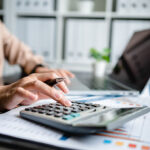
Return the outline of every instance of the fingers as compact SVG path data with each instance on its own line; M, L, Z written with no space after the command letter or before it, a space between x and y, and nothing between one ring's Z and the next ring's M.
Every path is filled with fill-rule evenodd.
M35 77L41 81L47 81L45 80L55 79L59 77L60 76L58 76L54 73L49 74L51 73L40 73L30 76L32 77L33 76L34 79ZM68 93L69 91L69 90L64 82L60 82L59 84L56 85L65 93Z
M59 71L63 71L67 76L73 78L75 75L72 73L66 70L60 69L59 70L55 69L50 69L46 68L40 67L35 71L38 73L45 73L43 72L47 73L46 72L52 73L50 72L54 72L59 75Z
M42 92L38 92L38 98L41 99L49 99L49 96L46 95L41 93Z
M44 82L44 81L56 78L57 77L59 77L54 73L50 73L46 72L48 73L35 73L30 75L30 78L35 79L37 79Z
M76 76L74 74L66 70L63 71L70 77L73 78Z
M54 73L58 75L59 76L64 77L68 80L66 80L69 84L70 82L69 77L72 78L76 76L72 73L66 70L60 69L57 70L53 69L49 69L49 71L47 71L47 73L52 74Z
M66 84L70 84L70 80L69 77L72 78L75 76L74 74L66 70L60 69L61 70L48 69L50 70L45 73L41 73L30 75L35 77L42 81L46 81L47 80L51 78L49 77L53 78L54 73L55 75L55 79L57 74L57 77L64 77L66 79L65 82Z
M66 84L70 84L71 83L69 77L72 78L76 77L75 76L74 74L66 70L61 70L63 69L59 70L58 69L58 73L63 77L65 77L66 81L65 79Z
M27 97L28 96L24 97L24 100L20 103L23 105L30 105L37 101L39 98L40 100L38 93L37 92L32 90L33 91L29 91L22 88L22 92L25 93L27 94L25 95L31 95ZM30 98L30 96L31 96L31 97ZM32 97L33 97L33 98L32 99Z
M58 91L54 88L53 88L38 80L35 81L30 83L31 84L26 85L25 89L26 87L28 90L32 90L33 89L38 91L45 95L46 95L59 102L63 105L67 106L71 106L71 102L68 100L66 98L62 93Z
M66 84L70 84L71 83L69 78L65 72L62 70L60 70L58 71L61 76L65 78L65 82Z
M18 81L17 81L9 86L6 87L6 89L3 89L4 93L0 98L0 109L7 109L9 110L16 107L18 104L22 104L26 105L30 104L34 102L40 98L45 97L49 97L59 102L63 105L67 106L71 106L71 102L68 100L66 98L62 93L62 92L56 90L56 89L45 84L44 81L57 78L60 77L55 74L57 73L53 73L47 72L49 73L41 73L33 74ZM68 91L68 89L64 82L62 82L56 85L65 93L69 92ZM66 78L68 79L68 78L64 72L62 71L61 70L61 75ZM32 92L33 91L34 91L42 93L42 95L41 96L37 96L40 95ZM5 101L2 100L5 99Z
M64 82L61 82L56 85L56 86L60 88L64 93L68 93L69 91L69 90Z
M38 96L37 95L32 93L32 92L29 91L24 89L25 88L19 87L17 90L19 96L20 96L26 99L37 100L38 98Z
M31 102L29 103L33 103L36 99L37 101L38 97L36 95L29 91L24 89L21 87L17 88L16 89L11 96L11 93L5 104L4 108L8 110L15 108L18 104L23 103L21 102L25 99L29 101Z

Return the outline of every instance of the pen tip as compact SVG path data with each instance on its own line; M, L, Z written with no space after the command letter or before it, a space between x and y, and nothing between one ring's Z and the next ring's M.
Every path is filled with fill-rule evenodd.
M56 78L56 82L61 82L65 80L65 78Z

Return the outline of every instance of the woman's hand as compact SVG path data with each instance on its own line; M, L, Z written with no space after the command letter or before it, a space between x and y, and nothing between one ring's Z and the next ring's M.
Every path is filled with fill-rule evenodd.
M69 106L71 105L71 102L68 100L66 98L63 94L63 92L66 93L68 92L68 88L66 86L64 82L58 83L57 85L60 89L61 90L57 90L53 87L51 87L44 83L44 81L57 78L61 76L57 76L54 72L48 73L38 73L32 74L26 77L21 79L16 82L6 86L0 86L0 109L1 111L6 109L8 110L12 109L16 107L20 104L25 105L29 105L33 103L42 98L51 98L61 103L62 105Z
M62 69L50 69L43 67L39 67L36 69L36 73L44 73L42 72L52 73L52 72L57 74L57 75L65 78L65 82L66 84L70 84L70 79L68 78L73 78L75 75L72 73L66 70Z

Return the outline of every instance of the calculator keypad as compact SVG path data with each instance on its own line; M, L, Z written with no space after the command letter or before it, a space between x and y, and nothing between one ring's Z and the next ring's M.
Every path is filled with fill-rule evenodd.
M25 111L29 111L35 113L43 114L48 116L52 116L58 118L62 118L64 120L70 120L72 119L80 116L80 113L85 111L88 110L98 107L100 107L100 105L98 104L87 103L79 102L72 101L72 106L70 107L63 106L59 103L53 103L45 105L37 106L30 108L26 108Z

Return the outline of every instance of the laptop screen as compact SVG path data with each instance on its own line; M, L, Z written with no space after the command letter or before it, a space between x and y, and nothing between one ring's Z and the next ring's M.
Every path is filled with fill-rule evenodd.
M113 71L110 76L114 79L132 88L141 92L148 81L150 77L150 57L149 59L150 53L150 30L143 30L145 31L137 32L132 36L132 37L126 48L115 67L114 67Z

